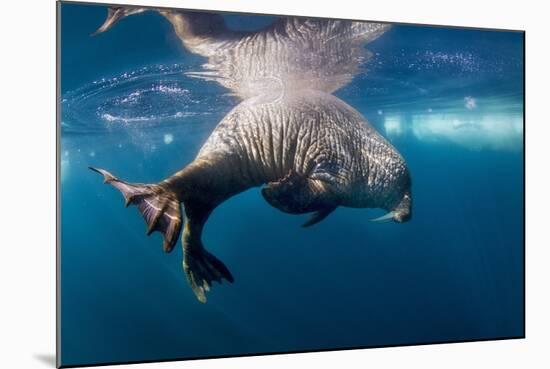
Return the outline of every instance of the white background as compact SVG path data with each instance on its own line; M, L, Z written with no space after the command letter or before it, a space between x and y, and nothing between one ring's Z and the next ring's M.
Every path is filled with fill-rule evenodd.
M527 30L526 78L527 190L527 339L523 340L318 353L140 365L145 368L258 368L276 368L293 366L327 368L342 366L353 368L377 367L439 368L486 367L510 368L525 367L549 367L550 331L550 290L549 194L548 178L550 153L548 82L550 35L548 29L548 12L543 2L459 0L449 1L434 0L394 1L328 0L311 2L292 0L261 1L247 0L180 0L140 1L144 4L194 8L285 14L324 16L376 20L519 29ZM53 0L12 0L3 2L0 14L1 60L0 91L1 95L0 162L1 183L0 200L1 241L0 246L0 368L29 368L52 367L55 350L55 39L55 5Z

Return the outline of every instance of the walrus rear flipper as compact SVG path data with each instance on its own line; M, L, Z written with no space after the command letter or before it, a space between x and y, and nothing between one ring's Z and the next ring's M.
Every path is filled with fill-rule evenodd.
M184 270L189 283L195 295L199 301L205 303L206 301L206 297L205 292L209 291L213 281L220 283L222 283L222 279L225 279L231 283L233 283L234 279L228 268L220 260L203 248L201 246L200 249L186 253L183 265Z
M112 185L120 191L125 199L125 206L136 205L148 226L147 231L147 236L156 231L162 233L164 238L163 246L164 252L170 252L174 247L178 239L182 223L180 204L175 193L168 189L162 186L154 184L133 184L118 179L106 170L90 167L90 169L103 175L104 179L104 183Z

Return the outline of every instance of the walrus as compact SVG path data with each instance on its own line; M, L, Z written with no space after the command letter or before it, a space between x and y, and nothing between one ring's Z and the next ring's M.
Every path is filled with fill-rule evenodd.
M213 79L242 99L219 123L202 147L195 159L180 171L155 184L139 184L123 181L102 168L89 168L103 175L105 183L111 184L123 194L127 206L136 205L146 222L148 235L156 231L163 235L163 248L167 253L173 250L183 226L183 268L189 283L199 301L204 302L213 282L234 281L233 276L224 264L205 249L201 239L204 226L213 210L227 199L253 187L263 186L261 193L268 203L281 211L292 214L312 213L303 226L309 227L323 220L338 207L383 208L389 212L375 221L405 222L411 218L412 210L411 180L405 161L395 148L378 133L361 114L331 93L349 82L369 53L360 46L377 38L388 29L389 25L374 23L287 17L280 18L272 25L255 32L233 31L226 27L221 15L164 9L156 10L171 22L176 33L187 49L208 59L204 72L196 72L194 76ZM109 8L107 19L95 34L104 32L120 19L147 9L133 7ZM181 203L185 214L185 222L182 215Z
M206 250L201 240L204 225L212 211L225 200L249 188L264 185L261 192L267 203L284 212L294 214L313 213L303 226L310 226L324 219L339 206L361 208L383 208L389 213L378 219L405 222L411 218L412 197L410 176L405 161L395 148L379 134L357 111L335 96L320 91L309 90L285 95L279 99L265 101L260 97L245 100L228 113L216 127L193 161L178 172L155 184L133 184L119 179L104 169L90 168L104 176L105 182L120 190L128 205L136 205L146 222L148 235L157 230L164 235L163 249L169 253L176 243L183 223L183 267L193 291L201 303L206 301L205 292L209 290L213 281L219 282L223 279L233 283L233 276L223 263ZM183 222L180 204L184 204L185 218Z

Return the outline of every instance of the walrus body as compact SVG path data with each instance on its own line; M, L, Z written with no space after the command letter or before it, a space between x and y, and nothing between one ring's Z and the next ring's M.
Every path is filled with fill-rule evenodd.
M204 226L211 212L225 200L249 188L263 185L262 194L268 203L282 211L294 214L313 213L303 226L310 226L322 220L339 206L386 209L389 213L377 220L407 221L411 216L410 176L403 158L357 111L330 93L351 80L360 63L368 54L361 46L381 35L390 26L375 23L295 18L282 18L269 27L256 32L238 32L227 29L220 15L166 10L157 11L171 22L176 33L187 49L208 59L204 72L195 73L202 78L212 78L244 100L222 119L203 146L194 161L175 174L156 184L132 184L119 179L105 170L93 168L124 195L127 205L136 205L147 223L147 234L157 231L164 235L164 251L169 252L174 248L183 224L181 203L186 214L182 239L184 254L183 266L188 280L198 299L203 302L213 281L234 280L228 268L204 248L201 238ZM134 7L110 8L107 19L97 32L103 32L123 17L145 11Z
M196 162L218 162L229 169L223 178L242 183L242 190L268 183L263 194L267 201L281 210L291 213L304 213L318 210L324 206L371 207L392 209L411 185L404 159L383 137L379 135L357 111L336 97L322 92L308 90L290 95L276 101L264 102L262 97L246 100L231 111L217 126L198 154ZM307 187L315 193L308 196ZM283 188L288 188L288 194L283 194Z
M107 181L122 191L128 203L137 205L148 224L149 233L157 229L165 235L165 251L171 251L177 240L182 222L179 203L183 203L186 216L183 240L185 258L184 269L198 300L205 301L205 293L213 281L233 280L229 270L203 247L201 237L203 227L211 212L221 203L230 197L250 188L266 184L262 191L264 198L273 206L285 212L296 214L315 213L305 225L309 226L323 219L338 206L365 208L382 208L391 211L395 220L404 221L410 217L411 198L409 173L402 157L389 143L372 128L360 114L337 97L325 93L309 90L271 101L255 98L244 101L232 110L218 125L206 142L193 162L180 171L155 185L137 185L121 181L106 171L99 169Z

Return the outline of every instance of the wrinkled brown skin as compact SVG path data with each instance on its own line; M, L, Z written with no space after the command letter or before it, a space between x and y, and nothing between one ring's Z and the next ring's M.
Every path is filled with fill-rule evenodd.
M203 303L213 281L234 280L223 263L205 250L201 238L204 226L213 210L227 199L249 188L263 185L262 194L271 205L285 212L295 214L314 213L304 226L310 226L324 219L339 206L363 208L382 208L393 212L392 219L399 223L411 218L411 181L405 161L392 145L379 135L357 111L330 93L350 81L357 67L357 59L363 55L362 43L376 38L388 29L387 25L345 21L324 21L295 18L285 18L257 33L240 33L227 30L220 15L159 10L160 14L170 21L185 47L193 52L207 57L222 84L244 100L219 123L192 163L158 184L133 184L120 180L105 170L90 168L104 175L105 181L121 191L128 205L137 205L148 226L147 234L157 231L164 235L164 250L170 252L177 241L183 223L180 208L182 202L186 214L182 238L184 254L183 267L195 295ZM145 11L139 8L124 7L110 10L107 20L96 33L104 32L123 17ZM320 42L312 42L312 37L321 37ZM278 78L265 78L266 72Z
M183 202L187 220L183 235L185 258L184 267L191 280L202 280L194 288L199 297L205 293L199 289L212 282L192 270L193 257L203 251L201 236L204 225L212 211L225 200L249 188L268 184L262 190L263 197L273 206L287 213L298 214L315 212L307 226L320 221L338 206L365 208L381 208L398 213L401 222L410 218L410 176L404 160L396 150L365 121L358 112L334 96L316 91L303 91L299 94L273 102L263 102L253 99L245 101L232 110L218 125L200 151L196 159L181 171L163 181L159 185L176 194L179 201Z

